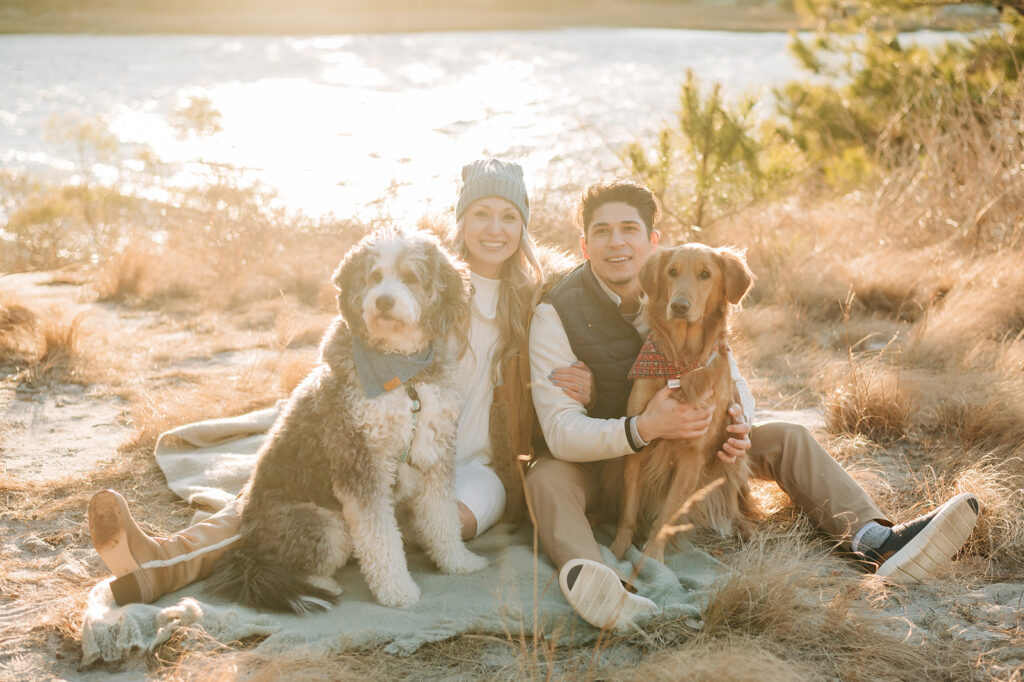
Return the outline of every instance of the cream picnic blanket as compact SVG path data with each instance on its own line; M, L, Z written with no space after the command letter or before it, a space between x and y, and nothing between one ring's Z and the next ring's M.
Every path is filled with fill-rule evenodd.
M147 605L116 606L106 579L91 590L82 630L83 663L122 660L134 653L151 651L183 629L186 636L198 627L222 643L265 635L258 648L268 654L303 646L327 653L383 645L388 652L411 653L426 643L446 639L462 633L544 633L562 643L583 643L596 637L598 631L577 618L560 593L553 566L542 552L535 556L532 530L527 523L518 529L500 524L467 544L471 550L490 559L490 567L472 576L444 576L419 550L409 548L409 567L423 594L419 602L409 609L393 609L376 604L354 561L336 576L344 590L337 608L314 617L264 613L233 604L214 601L204 594L202 581ZM256 454L281 405L237 417L190 424L160 435L155 455L172 491L189 502L217 510L235 497L253 469ZM687 619L696 626L711 583L725 571L722 565L707 554L687 545L684 550L669 557L667 566L651 561L643 562L637 589L662 607L664 617ZM628 574L639 553L633 548L627 562L619 562L603 547L606 560Z

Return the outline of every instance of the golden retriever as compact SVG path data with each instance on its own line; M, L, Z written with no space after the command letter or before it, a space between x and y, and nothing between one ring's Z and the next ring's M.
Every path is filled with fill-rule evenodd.
M689 440L654 440L639 453L625 457L621 515L611 550L621 559L632 542L639 516L651 523L644 554L662 562L667 541L676 531L707 527L727 536L736 527L746 530L754 510L747 483L750 470L745 456L727 464L716 455L728 436L725 428L729 424L728 405L739 402L731 372L727 342L730 307L740 302L753 284L753 276L741 253L728 248L712 248L698 243L658 250L648 258L640 273L640 283L647 297L645 312L652 330L631 375L635 377L627 406L628 415L639 415L658 391L668 384L675 388L673 397L701 408L709 406L700 399L710 389L714 390L711 400L716 406L712 421L703 437ZM687 522L673 529L673 525L681 516Z

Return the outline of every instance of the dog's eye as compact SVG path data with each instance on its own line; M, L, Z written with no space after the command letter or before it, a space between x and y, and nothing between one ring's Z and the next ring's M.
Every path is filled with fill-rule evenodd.
M411 286L415 285L419 282L417 278L413 273L406 272L401 275L401 278L404 284Z
M710 271L706 270L702 270L700 274L700 278L705 280L710 278L712 276L711 275Z
M382 280L382 275L380 271L374 270L376 271L371 272L368 279L371 284L379 284Z
M673 278L679 277L678 276L678 270L677 268L673 266L668 271L668 275Z

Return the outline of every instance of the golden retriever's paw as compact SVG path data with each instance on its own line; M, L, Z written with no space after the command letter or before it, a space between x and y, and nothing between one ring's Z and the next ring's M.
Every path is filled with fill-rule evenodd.
M378 602L383 605L395 608L406 608L414 605L420 600L421 591L411 577L407 576L393 583L386 583L382 585L375 592Z
M612 553L620 560L624 559L626 553L631 543L629 538L622 534L617 533L616 537L609 547Z
M438 567L445 573L452 574L466 574L478 572L485 569L489 564L488 560L463 548L462 551L455 553L455 556L441 563L444 563Z
M644 555L663 564L664 560L665 549L663 545L657 546L653 546L648 545L644 550Z

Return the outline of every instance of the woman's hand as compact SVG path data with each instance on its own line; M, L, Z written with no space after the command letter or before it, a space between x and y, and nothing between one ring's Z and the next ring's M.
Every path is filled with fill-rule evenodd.
M751 426L745 422L741 406L737 404L732 404L728 411L732 423L725 428L732 436L725 441L722 450L717 451L718 456L723 462L732 463L739 457L745 457L751 446L749 435L751 431Z
M584 363L577 361L572 366L554 369L549 376L549 380L564 391L568 396L576 400L586 407L591 405L596 395L592 373Z

